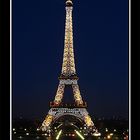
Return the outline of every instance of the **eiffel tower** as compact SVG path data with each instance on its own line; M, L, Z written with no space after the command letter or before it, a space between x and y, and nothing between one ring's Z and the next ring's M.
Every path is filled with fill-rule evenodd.
M86 108L87 106L86 102L84 102L81 96L80 91L78 84L78 78L76 72L74 59L73 40L73 35L72 16L73 4L72 0L66 0L66 12L65 31L64 49L63 60L61 75L59 77L59 83L54 101L52 102L50 102L50 109L48 113L48 114L42 124L41 129L43 131L51 132L52 128L52 125L61 117L66 115L71 116L75 116L75 117L80 119L83 123L83 125L86 129L87 133L91 133L94 134L98 132L94 125L94 124L89 115ZM64 89L68 86L71 86L73 92L74 98L74 103L72 104L67 104L62 102L63 97L64 93Z

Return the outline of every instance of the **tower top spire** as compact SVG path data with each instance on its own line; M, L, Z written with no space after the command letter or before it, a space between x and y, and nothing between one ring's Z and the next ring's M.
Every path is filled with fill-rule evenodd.
M66 6L71 7L73 4L72 0L66 0Z

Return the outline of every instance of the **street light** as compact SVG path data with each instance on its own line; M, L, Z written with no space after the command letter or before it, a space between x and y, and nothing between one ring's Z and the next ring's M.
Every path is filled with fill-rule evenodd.
M109 135L108 134L107 139L111 139L111 136Z

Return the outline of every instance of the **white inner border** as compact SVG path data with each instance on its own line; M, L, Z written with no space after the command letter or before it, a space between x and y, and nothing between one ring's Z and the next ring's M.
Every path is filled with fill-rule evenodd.
M12 0L10 0L10 140L12 140Z
M129 0L129 140L131 140L131 0Z
M10 0L10 140L12 140L12 0ZM131 0L129 0L129 140L131 140Z

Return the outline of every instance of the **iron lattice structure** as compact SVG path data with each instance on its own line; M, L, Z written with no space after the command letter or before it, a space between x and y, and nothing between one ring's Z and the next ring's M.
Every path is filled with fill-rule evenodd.
M61 74L59 78L59 83L54 101L52 102L51 103L51 108L48 113L48 114L42 124L41 129L44 131L50 131L51 126L54 121L57 118L63 115L72 115L76 116L80 118L85 122L85 126L90 130L97 132L93 122L86 109L86 104L83 100L81 96L80 91L78 84L78 78L76 72L74 57L73 40L73 32L72 19L72 15L73 5L72 0L67 0L66 3L66 12L65 31L64 50L62 67ZM72 87L73 91L74 98L75 104L75 106L70 112L69 107L63 106L62 101L64 93L64 90L67 85L69 85ZM76 114L75 112L76 109Z

